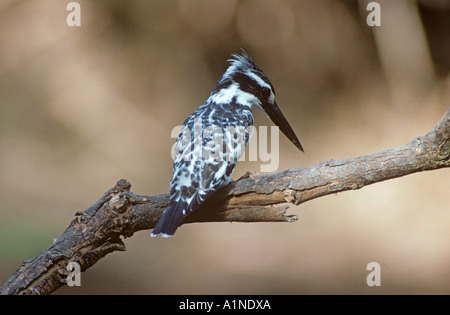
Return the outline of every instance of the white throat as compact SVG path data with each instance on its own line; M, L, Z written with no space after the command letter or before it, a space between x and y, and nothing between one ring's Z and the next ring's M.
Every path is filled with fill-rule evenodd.
M250 93L242 91L239 87L239 83L233 83L228 87L220 90L209 98L209 99L217 104L230 104L233 100L240 105L250 108L254 106L262 110L260 100L254 95Z

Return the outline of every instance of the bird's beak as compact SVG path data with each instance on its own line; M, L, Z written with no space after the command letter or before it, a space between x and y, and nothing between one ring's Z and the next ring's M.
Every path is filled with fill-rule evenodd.
M290 125L281 111L275 101L273 104L268 103L264 105L264 110L272 121L276 124L289 140L300 150L304 153L304 150L302 146Z

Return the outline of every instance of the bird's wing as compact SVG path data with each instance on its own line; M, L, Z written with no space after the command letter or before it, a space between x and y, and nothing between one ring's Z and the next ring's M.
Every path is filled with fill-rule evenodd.
M225 129L206 129L213 124L203 124L202 119L194 120L192 114L186 121L175 146L175 159L171 183L169 204L152 232L152 236L161 235L167 237L172 236L185 217L195 210L207 199L219 189L231 182L231 176L238 159L243 153L250 137L246 134L245 126L231 134L227 134ZM246 119L246 125L250 125L252 117L249 115ZM200 139L194 138L201 135Z

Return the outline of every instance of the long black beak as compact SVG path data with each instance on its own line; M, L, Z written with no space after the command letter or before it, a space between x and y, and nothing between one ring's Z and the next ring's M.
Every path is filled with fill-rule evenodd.
M300 151L305 152L300 142L294 132L292 128L279 108L275 101L274 104L267 103L263 105L264 110L270 118L280 129L285 135Z

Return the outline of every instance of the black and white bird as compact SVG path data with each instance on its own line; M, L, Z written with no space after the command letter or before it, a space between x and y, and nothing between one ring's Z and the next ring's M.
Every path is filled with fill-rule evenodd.
M172 236L185 217L197 209L201 204L218 190L231 182L231 176L239 157L243 154L251 135L251 127L253 123L253 117L251 109L255 107L261 110L271 119L299 150L304 151L294 132L275 101L275 92L272 84L263 72L254 62L246 50L242 49L242 55L232 55L229 67L217 83L206 102L187 118L184 123L175 145L175 157L172 178L170 184L170 202L150 235L154 237L160 235L164 237Z

